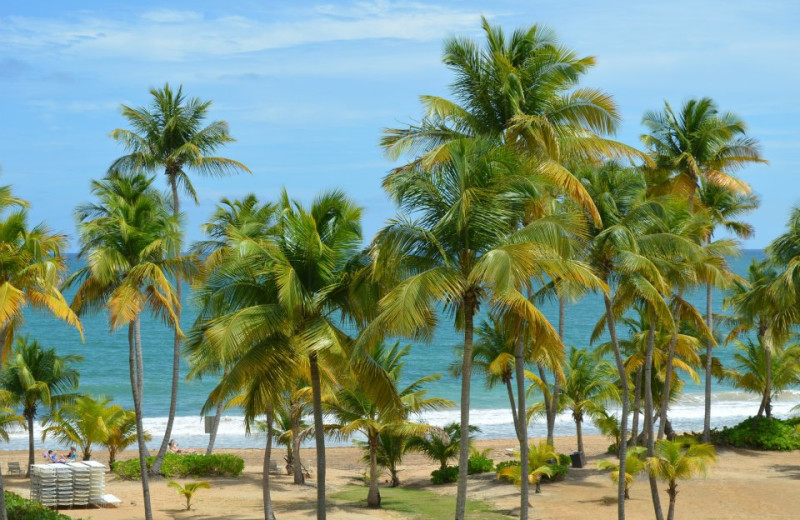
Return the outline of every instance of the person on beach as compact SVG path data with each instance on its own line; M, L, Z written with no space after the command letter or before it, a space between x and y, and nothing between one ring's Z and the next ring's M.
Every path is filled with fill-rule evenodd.
M170 452L177 454L190 454L194 453L194 452L187 450L181 449L178 444L173 438L168 444Z
M76 447L72 446L69 453L67 457L67 461L72 462L78 461L77 460L77 454Z
M52 450L47 450L47 451L44 455L45 458L51 463L66 463L67 461L64 457L59 457L57 453Z

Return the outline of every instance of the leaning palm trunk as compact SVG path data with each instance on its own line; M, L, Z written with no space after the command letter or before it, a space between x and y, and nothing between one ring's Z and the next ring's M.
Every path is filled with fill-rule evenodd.
M264 506L264 515L265 520L276 520L271 500L270 483L270 467L273 431L273 413L271 407L266 414L267 437L264 455L262 486L262 494Z
M654 429L653 425L654 415L654 408L652 392L652 375L653 355L655 331L655 322L651 320L648 333L644 370L645 409L644 414L644 427L648 456L653 458L654 454ZM658 484L655 476L650 473L649 478L650 489L656 520L663 520L663 513L661 508L658 490Z
M549 446L554 446L554 435L555 421L559 411L558 408L560 388L560 381L558 376L554 372L554 379L552 396L547 419L547 442ZM559 338L563 344L564 338L565 310L565 299L563 296L559 298L559 317L558 330Z
M772 362L771 341L769 338L769 334L765 334L763 342L765 358L765 385L759 410L757 416L762 417L765 411L767 419L771 418L771 404Z
M5 500L5 492L2 473L2 471L0 468L0 520L8 520L7 516L7 512Z
M376 433L371 433L368 440L370 455L370 463L369 488L367 500L367 506L371 508L381 508L381 498L378 483L377 453L378 443L378 437Z
M713 321L712 298L712 286L710 282L706 286L706 323L712 337L707 338L705 368L705 384L704 407L704 419L703 442L710 443L711 403L711 386L712 371ZM671 504L670 509L673 509Z
M466 295L464 305L464 346L462 366L461 385L460 424L459 468L457 490L455 520L465 520L466 516L467 487L468 479L468 461L470 453L469 438L470 434L469 424L470 389L472 366L474 311L477 303L473 295Z
M315 440L316 441L317 471L317 520L326 520L326 493L325 486L326 470L323 415L321 401L321 386L318 362L316 353L312 353L309 357L310 373L312 388L312 399Z
M512 386L510 378L506 380L506 387L509 399L513 420L515 431L516 436L519 441L520 437L520 424L518 415Z
M524 343L521 332L521 330L515 346L515 366L517 382L519 425L518 437L520 449L520 473L521 477L520 516L520 520L528 520L529 496L529 482L528 478L529 458L529 453L527 435L526 399L525 378L525 352Z
M173 364L169 413L164 436L156 458L150 471L153 475L160 473L161 468L171 435L177 408L177 404L180 358L181 342L180 325L182 298L182 279L180 273L176 273L175 278L175 294L179 307L175 315L173 350ZM177 180L175 175L170 175L167 171L173 200L173 215L177 218L180 214L179 198L178 191ZM209 449L214 448L211 444Z
M671 336L668 348L668 352L665 370L665 375L662 399L659 412L660 422L659 420L658 440L663 439L666 430L667 422L667 412L669 403L672 379L674 371L673 364L679 331L678 327L679 315L679 311L676 303L676 308L673 317L673 322L674 330ZM678 300L682 299L683 293L682 288L678 293Z
M144 430L142 420L142 385L141 376L142 372L141 341L141 335L139 318L137 315L129 326L129 359L132 394L134 406L141 477L145 515L145 520L153 520L150 501L149 480L146 461L147 453L144 436Z
M219 425L221 421L221 415L223 408L223 404L221 400L217 405L214 418L212 424L208 445L205 453L207 456L212 454L218 431Z
M627 381L627 375L619 346L616 329L616 323L612 308L612 303L608 295L604 295L604 301L607 325L613 349L622 392L621 405L620 429L619 462L619 475L625 475L626 463L627 441L627 418L629 411L629 391ZM618 484L618 520L625 520L625 478L620 478Z

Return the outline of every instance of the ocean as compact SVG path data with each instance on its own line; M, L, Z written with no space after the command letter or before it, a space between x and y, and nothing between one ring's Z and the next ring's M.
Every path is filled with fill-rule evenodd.
M57 348L61 354L77 354L85 358L78 366L81 373L80 392L108 396L124 406L132 407L128 370L127 336L125 331L109 332L107 316L100 314L83 318L86 342L82 342L77 331L40 312L28 311L23 331L39 340L44 346ZM143 410L145 427L154 435L150 447L157 447L164 430L169 403L172 347L172 331L147 315L142 324L145 376ZM452 319L442 318L431 341L427 343L408 341L412 346L403 375L405 380L410 381L431 373L442 373L442 378L428 385L430 396L442 397L458 402L460 394L460 381L449 374L448 367L456 358L454 353L464 338L454 330ZM471 405L471 422L481 429L479 438L513 438L513 426L506 393L503 388L486 389L481 376L476 374L473 379ZM200 411L208 393L216 383L213 379L189 380L181 377L177 417L172 436L184 447L203 448L208 441ZM717 427L732 425L757 412L759 402L756 396L739 391L715 380L713 386L712 426ZM589 346L590 332L603 311L602 298L597 295L589 295L566 307L565 344L582 348ZM676 430L701 430L703 422L703 382L696 384L687 379L682 399L671 407L670 417ZM232 409L223 415L216 444L220 448L261 447L264 441L256 436L246 437L241 415ZM786 416L792 407L800 403L800 388L783 393L775 403L774 411L777 416ZM459 413L457 408L428 413L418 419L438 426L459 420ZM761 250L746 250L741 257L730 260L732 267L739 275L745 275L751 260L765 256ZM197 315L190 291L186 291L182 322L187 329ZM574 424L567 413L557 418L556 435L575 435ZM4 449L27 449L27 434L23 431L13 432ZM546 303L541 308L553 324L557 323L557 303ZM538 437L546 432L542 419L529 425L529 436ZM687 296L701 311L705 309L705 290ZM715 351L725 365L731 362L734 349L729 346ZM54 448L56 443L49 439L44 444L38 431L35 436L37 449ZM722 313L722 293L714 294L714 313ZM584 426L584 434L599 433L588 420ZM71 257L70 264L73 269L79 260ZM485 317L485 308L478 317L476 324ZM185 376L188 367L184 364L181 368ZM72 293L64 295L71 300Z

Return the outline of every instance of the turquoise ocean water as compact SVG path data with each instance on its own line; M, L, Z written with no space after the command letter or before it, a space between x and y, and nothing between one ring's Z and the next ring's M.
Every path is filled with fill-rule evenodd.
M56 347L61 354L80 354L85 360L80 364L82 393L111 396L125 406L132 406L128 370L127 337L125 331L110 333L106 316L101 314L84 318L85 340L84 344L76 331L41 313L32 311L27 314L24 330L46 346ZM142 325L145 376L144 395L144 421L154 438L153 445L160 440L168 412L171 370L172 332L160 323L147 316ZM458 401L461 382L448 374L447 368L455 358L454 351L463 341L462 336L454 330L451 319L442 318L430 343L414 343L404 373L405 379L412 380L433 372L443 373L443 378L429 385L429 394ZM216 383L212 380L185 380L180 381L178 416L172 435L184 446L201 447L208 443L199 413L209 391ZM478 375L473 382L471 421L482 429L481 437L513 438L513 428L506 394L503 389L487 390ZM566 308L565 344L580 347L588 347L591 330L603 311L602 299L596 295L589 295ZM756 398L714 381L713 425L718 426L733 424L757 412L758 402ZM702 385L687 381L684 398L672 407L671 417L677 430L702 429L703 414ZM254 447L263 445L262 439L245 437L240 416L233 409L222 418L217 447ZM748 250L739 258L730 260L734 270L743 276L752 259L764 257L762 251ZM456 408L425 415L422 420L439 425L459 420ZM779 416L800 402L800 392L790 391L781 396L774 410ZM194 321L197 311L188 292L186 301L182 318L186 326ZM574 426L569 416L565 415L558 420L556 434L574 435ZM27 446L25 432L16 432L4 448L21 449ZM557 304L547 303L541 307L553 324L557 323ZM702 311L705 307L705 292L701 291L688 297ZM727 364L734 352L731 346L715 352ZM530 435L541 435L545 427L540 422L530 425ZM716 293L714 299L714 313L722 313L722 294ZM592 425L587 423L587 433L594 433ZM77 266L77 259L71 259L71 267ZM42 444L37 433L37 445Z

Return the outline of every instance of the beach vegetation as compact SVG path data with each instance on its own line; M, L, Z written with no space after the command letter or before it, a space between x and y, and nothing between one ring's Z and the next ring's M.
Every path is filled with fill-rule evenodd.
M667 483L667 490L669 501L667 520L674 520L676 498L678 493L678 480L688 480L697 475L706 476L711 466L715 463L717 455L713 445L700 443L688 438L673 440L661 440L656 443L654 456L648 457L646 464L647 471L653 476Z
M171 480L167 484L171 488L175 489L178 494L184 497L186 509L187 511L191 510L191 506L193 498L197 491L201 489L210 489L211 485L208 481L201 481L191 482L181 485L178 481Z
M631 446L627 451L625 470L625 500L630 499L630 489L635 481L636 476L645 471L646 467L645 462L646 448L641 446ZM608 460L603 460L597 462L597 468L604 471L609 471L611 480L615 483L618 483L620 477L619 464L616 462Z
M91 460L92 448L95 444L103 444L108 442L113 430L126 422L130 422L129 418L133 411L125 411L120 405L111 404L111 399L101 395L97 398L86 395L75 397L75 401L57 409L43 419L42 441L49 436L66 445L75 444L80 448L82 460Z
M75 517L61 514L35 501L26 499L17 494L5 491L5 497L6 512L8 520L74 520Z
M529 446L529 458L530 464L527 477L528 483L535 485L535 493L540 493L541 489L540 485L543 477L553 477L553 470L552 466L554 462L559 460L558 455L553 448L544 441ZM507 480L519 485L523 479L522 467L519 463L502 467L497 473L498 480Z
M239 476L244 468L244 461L241 457L231 454L213 454L209 456L197 454L176 454L168 453L164 460L162 467L161 475L167 478L227 477ZM112 468L113 472L121 478L128 480L138 480L141 476L141 467L138 459L130 459L122 461L117 461ZM146 459L149 469L156 457L151 456Z
M751 417L734 426L725 427L721 430L714 430L712 436L714 443L742 448L771 451L790 451L800 449L800 432L797 427L797 420L782 420L777 418Z
M469 462L468 475L477 474L490 472L494 470L494 460L488 457L488 455L491 450L490 448L479 450L472 447Z

